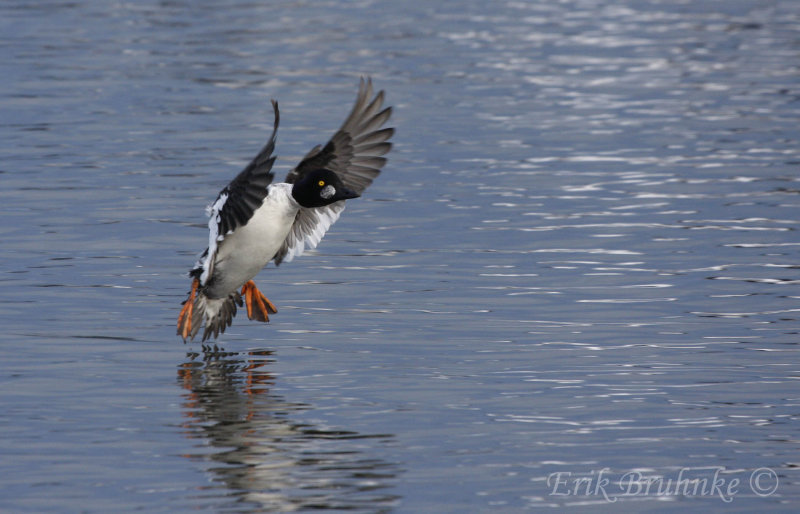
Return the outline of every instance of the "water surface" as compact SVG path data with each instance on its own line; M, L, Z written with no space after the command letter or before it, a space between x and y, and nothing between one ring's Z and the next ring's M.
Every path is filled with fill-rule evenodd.
M6 2L0 9L4 58L0 63L0 197L4 213L0 300L3 329L0 507L8 511L248 511L332 509L371 512L500 512L571 507L593 510L791 510L800 497L797 471L800 187L798 183L800 7L788 0L719 2L625 1L386 3L229 2ZM174 334L175 318L189 285L183 274L206 244L204 207L264 143L272 123L269 98L279 99L283 113L276 160L279 177L342 122L362 75L371 75L394 107L395 145L384 173L361 199L352 203L315 252L260 275L256 281L280 310L268 326L238 319L216 346L184 345ZM713 478L715 472L733 494L656 492L621 495L627 473L653 479ZM596 484L605 475L605 489L580 489L577 480ZM753 483L759 468L775 472Z

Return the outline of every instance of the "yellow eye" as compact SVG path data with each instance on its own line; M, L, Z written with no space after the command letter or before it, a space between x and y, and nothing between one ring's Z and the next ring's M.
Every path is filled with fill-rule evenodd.
M318 183L319 186L321 187L325 185L325 181L321 180Z

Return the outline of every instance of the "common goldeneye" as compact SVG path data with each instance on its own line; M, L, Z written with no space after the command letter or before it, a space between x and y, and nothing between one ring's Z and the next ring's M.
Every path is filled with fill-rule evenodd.
M268 315L277 313L276 306L260 292L252 279L271 261L278 265L316 247L328 229L339 218L347 199L357 198L372 182L386 162L385 154L392 148L389 139L394 134L394 128L381 128L391 116L391 107L383 108L384 90L374 96L371 80L362 78L354 106L341 127L325 145L314 147L286 177L285 182L273 184L274 149L280 116L277 102L273 99L274 123L272 135L261 151L219 194L215 202L207 208L210 243L188 275L192 278L191 289L178 318L177 332L184 340L193 339L204 323L203 341L224 331L232 322L238 306L246 306L249 319L268 322Z

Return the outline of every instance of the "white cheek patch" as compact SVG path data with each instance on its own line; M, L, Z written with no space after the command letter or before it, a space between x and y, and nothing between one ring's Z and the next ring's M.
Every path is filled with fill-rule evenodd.
M333 197L336 193L336 189L332 186L330 185L326 185L320 192L320 196L324 199L329 199Z

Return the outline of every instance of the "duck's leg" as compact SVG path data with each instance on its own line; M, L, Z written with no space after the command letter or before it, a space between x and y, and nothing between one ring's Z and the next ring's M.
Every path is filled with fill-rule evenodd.
M192 287L190 293L189 298L184 302L183 307L179 315L177 325L177 332L185 341L192 331L192 322L195 299L197 289L199 285L199 280L195 278L192 283Z
M251 280L243 284L241 293L245 298L245 304L247 309L248 319L266 322L270 321L268 315L277 313L277 307L261 293L254 282Z

